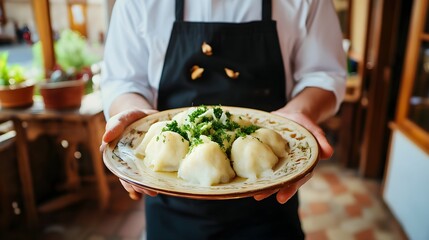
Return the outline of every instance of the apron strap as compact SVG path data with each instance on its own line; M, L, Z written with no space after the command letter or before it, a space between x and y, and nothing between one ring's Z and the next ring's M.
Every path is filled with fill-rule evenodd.
M184 15L184 0L176 0L175 3L175 15L176 21L183 21Z
M265 21L270 21L272 18L272 1L270 0L263 0L262 5L262 20ZM176 0L175 3L175 13L176 21L183 21L184 17L184 0Z
M268 21L272 20L272 1L270 0L263 0L262 11L262 20L264 21Z

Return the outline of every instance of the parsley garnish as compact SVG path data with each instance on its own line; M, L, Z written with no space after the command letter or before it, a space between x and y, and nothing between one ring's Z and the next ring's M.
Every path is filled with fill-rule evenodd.
M205 106L201 106L199 107L193 112L189 115L189 119L191 123L194 123L196 118L201 115L205 113L207 111L207 107Z
M201 136L207 136L212 141L217 143L226 154L230 155L231 146L235 138L251 134L259 128L258 126L252 125L245 127L240 126L238 123L231 120L231 114L228 112L224 112L221 107L213 107L212 115L210 111L208 113L209 108L205 106L200 106L188 115L189 121L180 126L177 121L174 120L165 126L162 131L171 131L180 134L183 138L190 142L190 151L196 146L204 142Z
M187 140L189 140L189 139L185 131L182 130L178 125L177 121L175 120L172 121L172 122L166 125L167 126L162 129L163 133L165 131L170 131L175 132L179 134L184 138Z

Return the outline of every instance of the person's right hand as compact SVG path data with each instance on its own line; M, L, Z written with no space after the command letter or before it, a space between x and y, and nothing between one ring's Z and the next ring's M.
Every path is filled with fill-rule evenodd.
M109 143L121 136L127 126L140 119L147 116L147 115L152 114L158 112L155 110L145 110L133 109L131 110L127 110L119 113L113 116L107 121L106 128L105 132L102 138L102 143L100 147L100 151L104 151L108 143ZM150 196L156 196L158 193L137 187L126 182L127 181L119 180L123 186L128 192L131 199L136 200L141 199L142 193L146 194Z

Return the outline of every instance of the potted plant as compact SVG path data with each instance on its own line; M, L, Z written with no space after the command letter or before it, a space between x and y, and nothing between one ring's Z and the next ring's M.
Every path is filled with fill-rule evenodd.
M0 54L0 106L3 108L15 108L28 107L33 104L34 82L27 79L24 74L24 69L18 65L8 66L8 53L4 52Z
M44 73L47 77L45 81L39 84L40 93L42 96L45 104L45 108L58 110L78 108L80 107L82 98L85 92L85 88L90 82L92 75L90 68L91 64L95 63L98 59L89 51L87 43L83 36L74 31L69 30L65 30L61 32L59 39L54 42L54 48L57 66L49 73ZM36 43L33 48L33 53L35 57L41 59L40 43Z

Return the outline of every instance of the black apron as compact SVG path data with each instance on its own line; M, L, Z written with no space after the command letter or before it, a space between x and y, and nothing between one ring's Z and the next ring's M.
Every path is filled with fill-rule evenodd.
M271 19L271 0L262 0L262 21L254 21L246 23L202 22L183 22L184 0L176 0L176 16L166 54L159 88L158 103L159 110L190 106L209 105L239 106L271 111L281 108L286 104L285 90L285 76L281 52L276 29L276 22ZM146 215L147 239L300 239L304 238L298 215L298 199L297 194L284 205L279 204L274 195L260 202L250 198L227 200L197 200L160 195L146 198ZM205 69L200 77L192 80L191 76L194 66ZM211 46L212 54L203 53L202 46L204 42ZM238 75L234 77L228 76L224 68L230 69Z

